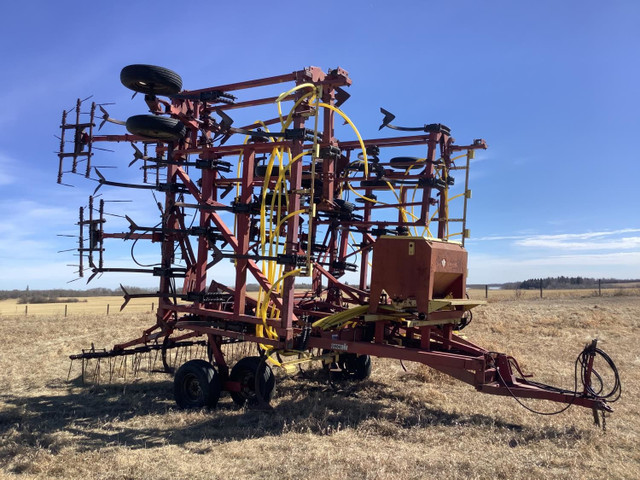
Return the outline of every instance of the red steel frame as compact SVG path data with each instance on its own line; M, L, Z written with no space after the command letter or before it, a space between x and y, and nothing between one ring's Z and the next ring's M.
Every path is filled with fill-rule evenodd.
M181 340L205 335L215 364L223 378L229 370L219 345L228 341L252 342L280 350L325 350L419 362L450 375L485 393L542 399L610 411L608 404L585 393L577 394L549 390L528 382L513 359L503 354L486 351L454 333L455 322L465 314L462 306L431 313L406 311L415 322L402 324L378 310L391 300L370 298L370 255L383 233L405 234L407 229L437 224L437 239L447 242L449 222L445 187L436 183L438 168L455 169L453 154L487 148L481 139L467 145L456 145L447 128L414 134L346 141L335 139L335 112L324 108L317 132L317 151L325 153L293 163L288 176L288 214L306 207L306 213L289 217L283 227L285 275L300 266L311 273L312 289L304 293L296 292L296 276L285 277L280 294L270 290L272 285L262 271L257 245L255 200L262 188L270 187L256 172L257 160L279 146L290 149L292 157L315 148L314 142L303 138L251 139L243 144L244 135L231 135L228 143L214 144L220 125L201 121L216 113L272 104L277 97L254 98L231 104L197 99L211 92L247 93L253 88L284 84L289 87L309 83L321 88L322 102L335 106L352 79L340 68L326 73L314 66L290 74L184 92L168 101L147 94L145 99L151 113L179 119L187 128L187 137L177 142L163 142L131 134L97 135L95 129L95 103L91 108L89 122L80 122L80 102L76 109L75 123L68 123L67 112L63 116L58 183L62 183L63 164L72 157L72 173L78 172L78 162L86 162L86 176L91 175L92 146L107 142L128 142L155 151L155 157L145 159L145 182L150 165L163 172L166 182L142 185L165 193L161 228L131 227L131 232L104 232L104 201L80 211L80 276L85 268L82 258L87 258L94 275L104 272L137 271L159 275L157 322L136 339L114 346L112 353L117 356L137 347L166 339ZM103 266L104 241L109 239L144 240L161 243L161 267L153 269L111 269ZM352 168L363 145L387 158L398 147L424 147L424 160L416 170L403 171L381 161L375 172L370 160L367 174L360 168ZM371 198L380 187L366 181L375 180L400 184L400 194L395 202L359 202L353 212L343 212L340 202L349 188ZM263 324L254 299L247 295L247 282L258 283L280 314L265 321L277 331L277 339L257 335L256 326ZM374 304L371 311L333 329L310 326L315 321L354 306ZM224 285L216 280L216 268L222 249L222 244L236 265L233 285ZM362 241L357 246L359 278L357 286L341 281L354 253L348 253L349 235L357 235ZM315 105L303 100L291 113L293 130L311 127ZM240 155L243 159L241 177L225 176L221 164ZM64 153L64 131L75 130L74 152ZM187 227L187 212L197 212L197 227ZM400 209L418 209L415 220L403 217ZM235 229L224 221L223 212L234 212ZM287 95L285 101L302 99L304 88ZM184 260L184 267L174 267L176 253ZM239 196L224 196L238 184ZM104 179L100 174L102 184L127 187ZM261 125L279 124L278 117ZM197 157L198 168L188 168ZM461 271L463 288L466 271ZM227 381L227 390L236 388ZM125 295L125 303L135 295ZM255 130L260 124L246 126Z

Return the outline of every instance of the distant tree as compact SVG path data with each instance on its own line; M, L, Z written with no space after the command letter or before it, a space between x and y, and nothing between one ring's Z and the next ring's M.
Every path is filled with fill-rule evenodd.
M542 284L542 288L547 289L579 288L587 288L597 284L598 280L593 278L579 277L581 276L573 277L560 276L556 277L552 277L529 279L519 283L516 288L525 289L538 289Z

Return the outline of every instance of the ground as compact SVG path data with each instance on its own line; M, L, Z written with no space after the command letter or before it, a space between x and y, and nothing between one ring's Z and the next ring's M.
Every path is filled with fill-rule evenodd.
M526 372L534 372L537 380L565 387L573 386L573 362L586 343L598 336L600 346L614 358L622 376L623 397L613 405L615 412L606 419L606 431L594 426L591 411L576 406L556 416L533 415L510 398L484 395L470 387L420 365L408 364L406 373L397 361L375 360L372 378L360 383L329 384L324 372L309 370L306 379L279 377L278 392L271 412L237 409L228 396L223 396L216 411L177 411L173 400L171 378L157 373L115 379L111 384L82 385L79 362L74 363L68 382L69 355L89 346L103 347L134 336L151 323L152 314L141 309L117 313L115 301L110 313L64 313L26 315L0 309L0 335L4 339L0 361L0 478L166 479L245 479L321 477L335 479L503 478L510 479L638 478L640 452L637 448L640 431L640 355L638 348L640 296L622 293L599 297L592 292L540 299L533 295L495 295L491 291L488 305L477 308L472 324L463 331L469 340L484 347L514 355ZM528 405L548 412L560 408L557 404L527 401Z

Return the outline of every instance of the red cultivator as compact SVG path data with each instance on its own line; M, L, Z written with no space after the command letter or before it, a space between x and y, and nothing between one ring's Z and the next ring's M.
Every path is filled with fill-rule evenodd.
M161 352L165 370L172 371L167 352L178 347L204 345L209 360L188 360L175 373L175 396L180 407L215 406L221 391L229 391L236 403L269 403L275 383L272 365L289 370L316 360L357 380L369 376L372 356L419 362L472 385L484 393L543 399L605 411L619 395L619 377L608 394L601 376L592 368L595 356L602 355L615 372L615 366L593 343L577 358L575 390L563 390L528 380L512 357L482 349L456 334L471 320L471 308L481 303L466 298L467 253L465 248L469 169L475 150L487 148L483 139L458 146L448 127L437 123L411 127L394 125L394 116L385 110L382 128L401 132L391 137L363 138L340 107L349 97L344 88L352 84L347 72L339 68L326 73L314 67L278 76L196 90L182 90L182 78L168 69L145 65L130 65L121 71L122 84L142 94L151 114L131 116L125 123L111 118L102 106L91 105L87 122L82 122L79 101L74 123L63 113L58 184L68 172L94 176L105 192L109 187L144 189L164 195L159 224L143 227L127 216L129 231L105 232L104 199L80 209L79 276L90 270L90 279L105 272L136 272L158 276L158 293L125 296L125 303L138 296L157 297L156 323L137 338L106 351L86 351L71 358L119 358L145 351ZM143 183L124 183L107 179L91 162L99 143L128 141L133 147L133 162L142 162ZM105 267L104 245L110 238L160 244L161 258L157 265L130 268ZM255 344L254 354L229 365L228 347ZM95 123L99 121L125 125L128 133L100 135ZM73 132L73 152L64 152L67 131ZM250 118L252 122L236 128L232 115ZM260 286L257 295L247 294L248 283ZM257 95L276 86L283 94ZM353 140L337 139L347 127ZM578 390L578 375L584 387Z

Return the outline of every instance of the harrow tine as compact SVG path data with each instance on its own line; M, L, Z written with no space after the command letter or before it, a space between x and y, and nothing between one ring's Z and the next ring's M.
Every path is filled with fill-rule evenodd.
M109 382L111 383L113 379L114 370L115 364L112 357L109 357L108 361L109 363Z
M157 362L159 353L160 353L160 350L156 350L153 360L153 363L151 367L150 368L150 372L154 371L156 367Z
M70 359L70 363L67 378L67 382L69 381L74 360L72 359Z
M94 369L94 383L98 384L99 386L100 382L100 373L101 359L99 358L97 359L96 360L96 365Z

